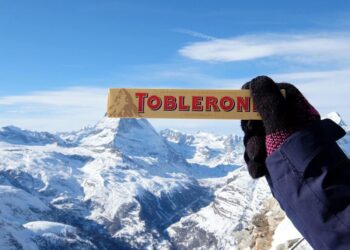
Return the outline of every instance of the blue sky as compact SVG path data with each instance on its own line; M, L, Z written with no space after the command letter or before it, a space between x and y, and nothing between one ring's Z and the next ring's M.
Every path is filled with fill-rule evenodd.
M350 70L350 3L346 1L91 1L15 1L0 0L0 115L0 126L13 125L35 130L61 131L74 130L97 121L104 115L107 91L109 87L209 88L239 88L245 82L258 75L264 74L272 77L277 81L288 81L298 86L322 114L337 110L350 124L350 88L349 84ZM170 127L187 131L205 130L220 133L239 133L239 121L158 120L152 119L152 123L159 129Z

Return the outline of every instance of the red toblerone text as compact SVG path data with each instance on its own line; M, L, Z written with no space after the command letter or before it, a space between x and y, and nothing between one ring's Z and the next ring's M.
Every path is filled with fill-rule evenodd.
M156 111L162 109L165 111L204 111L227 112L231 111L236 108L237 112L250 112L250 105L251 101L250 97L239 97L235 98L228 96L224 96L220 98L220 99L214 96L193 96L189 98L185 96L177 96L167 95L162 98L156 95L148 96L148 93L142 92L136 92L135 95L138 101L137 100L138 105L137 109L139 113L143 113L145 109L146 104L150 110ZM254 112L257 112L253 104L253 106Z
M109 90L108 101L108 108L107 112L109 117L150 118L209 119L229 119L252 120L260 120L261 118L254 106L249 90L206 90L202 89L198 90L190 89L139 89L115 88Z

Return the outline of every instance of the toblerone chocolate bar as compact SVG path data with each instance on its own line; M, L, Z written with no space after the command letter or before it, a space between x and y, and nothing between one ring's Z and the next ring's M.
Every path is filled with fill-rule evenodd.
M262 120L256 109L252 101L249 90L209 90L175 89L141 89L119 88L110 88L108 96L108 117L143 118L163 118L196 119L228 119L251 120Z

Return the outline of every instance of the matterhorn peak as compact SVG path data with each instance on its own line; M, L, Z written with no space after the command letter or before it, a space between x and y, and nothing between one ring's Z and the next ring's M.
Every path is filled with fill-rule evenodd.
M135 136L136 133L139 134L140 139L143 137L142 134L151 134L158 135L153 127L147 120L140 118L110 118L105 116L97 122L94 126L90 127L84 131L79 132L85 135L77 142L80 144L86 146L115 146L115 142L118 137L121 137L125 139L130 138L130 136Z
M161 162L167 159L172 159L176 160L177 158L171 148L166 141L154 128L148 120L141 118L109 118L105 116L94 126L91 127L85 131L80 132L80 139L75 142L81 146L99 150L103 148L110 148L130 157L144 160L152 158L157 158L157 161Z

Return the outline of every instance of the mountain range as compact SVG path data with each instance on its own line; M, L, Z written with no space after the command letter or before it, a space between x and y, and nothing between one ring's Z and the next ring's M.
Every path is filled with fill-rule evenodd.
M236 135L217 135L205 132L190 134L170 129L157 132L146 119L113 119L104 117L96 125L86 127L78 131L54 134L24 130L13 126L0 128L0 226L0 249L215 249L241 249L262 244L269 246L300 238L292 233L293 227L273 200L265 179L251 180L244 164L242 136ZM331 113L327 117L334 120L347 131L347 136L338 142L350 156L350 129L337 113ZM257 224L265 220L270 223L269 242L259 243L256 237ZM280 240L279 231L286 228L290 228L292 238Z

